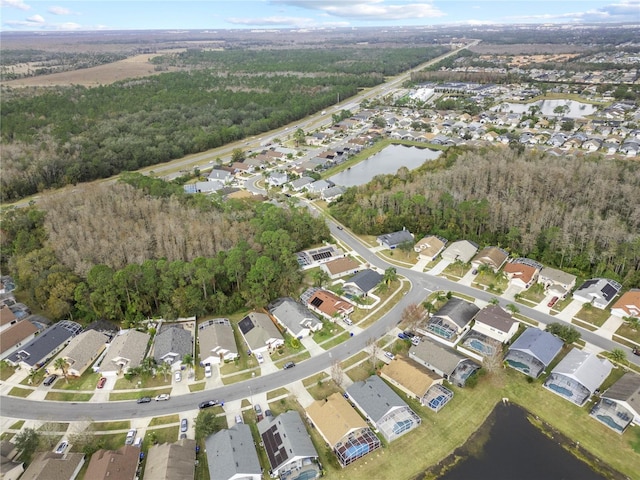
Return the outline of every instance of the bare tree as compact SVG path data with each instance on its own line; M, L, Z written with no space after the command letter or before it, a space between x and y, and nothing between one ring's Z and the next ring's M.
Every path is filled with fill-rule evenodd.
M381 349L377 343L375 338L370 338L367 342L367 349L369 352L369 359L373 368L375 368L377 361L377 357Z
M338 387L342 387L344 381L343 376L344 372L338 360L334 360L331 367L331 377L334 382Z
M420 324L427 314L425 307L421 304L410 304L404 309L402 313L401 320L409 329L414 329Z

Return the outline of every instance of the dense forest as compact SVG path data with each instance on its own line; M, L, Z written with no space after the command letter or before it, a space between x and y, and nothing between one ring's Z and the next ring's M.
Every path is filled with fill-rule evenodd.
M221 146L246 137L268 131L322 110L335 102L355 95L360 88L372 87L382 82L385 74L397 72L426 61L444 51L442 47L434 48L369 49L345 48L333 52L288 50L270 51L186 52L185 58L161 57L156 61L188 63L188 71L174 72L92 88L77 86L36 91L4 88L2 94L2 121L0 125L3 159L0 201L11 201L51 188L108 177L123 171L130 171Z
M604 159L596 156L582 158L554 156L504 147L473 150L450 149L444 157L415 171L399 170L397 175L378 176L367 185L349 189L331 208L331 213L358 233L377 235L406 227L419 238L425 234L439 234L450 240L469 239L483 245L496 244L511 250L513 255L531 257L547 265L574 271L583 276L604 276L618 280L628 287L640 287L640 203L637 196L640 191L640 165L632 161Z
M294 294L302 278L294 252L329 239L329 232L323 220L312 217L307 209L291 207L283 208L250 200L221 203L200 195L198 201L179 195L152 195L148 193L151 183L134 179L129 183L139 183L141 189L125 184L85 188L63 198L50 198L41 208L31 207L4 211L2 226L3 232L2 257L9 262L2 271L9 271L32 303L45 311L53 319L70 317L83 322L101 318L132 323L156 315L167 317L228 313L247 306L262 307L277 297Z

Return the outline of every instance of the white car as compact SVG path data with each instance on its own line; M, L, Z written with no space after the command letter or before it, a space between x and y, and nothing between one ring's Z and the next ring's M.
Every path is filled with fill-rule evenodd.
M55 451L55 453L59 453L57 454L63 453L66 449L68 445L68 444L66 441L62 441Z
M181 371L180 372L179 370L175 372L175 380L176 382L180 382L182 378Z
M393 360L395 359L395 355L392 353L388 351L386 351L385 350L384 355L391 360Z
M261 353L257 352L256 351L255 356L259 364L263 363L264 361L264 359Z
M166 393L162 393L164 394L160 394L157 396L155 398L156 401L166 401L170 399L170 395Z
M212 376L212 370L211 365L207 363L206 365L205 363L205 377L208 378Z

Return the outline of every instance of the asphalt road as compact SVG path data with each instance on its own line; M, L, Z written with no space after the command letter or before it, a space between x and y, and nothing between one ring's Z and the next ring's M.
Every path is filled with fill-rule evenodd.
M456 292L489 302L495 295L453 282L447 279L403 268L396 267L397 272L411 282L411 289L392 309L367 329L328 351L297 364L294 368L280 371L216 389L171 397L171 401L137 404L134 400L102 403L35 401L14 397L3 397L0 406L0 414L5 417L57 421L91 420L102 421L171 414L195 409L200 402L213 399L221 401L239 400L252 394L265 393L310 376L331 366L334 361L342 361L365 349L370 340L382 337L399 323L403 311L408 305L422 302L432 292L438 290ZM336 224L329 220L332 234L356 251L366 261L383 270L392 266L378 257L348 231L336 228ZM575 325L585 341L605 350L620 348L626 351L628 359L637 364L639 359L633 355L629 349ZM544 324L555 322L567 323L556 318L522 305L517 305L522 314ZM503 307L508 303L498 297Z

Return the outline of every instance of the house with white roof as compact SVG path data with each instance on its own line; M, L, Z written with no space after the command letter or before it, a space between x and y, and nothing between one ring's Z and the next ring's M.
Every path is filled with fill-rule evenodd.
M198 338L200 362L202 365L211 364L219 364L228 361L234 361L239 355L232 326L228 318L218 318L205 321L198 326Z
M478 250L478 245L473 242L466 240L460 240L452 243L441 253L442 259L452 262L460 261L462 263L469 263Z
M270 312L277 322L282 326L295 338L302 338L310 335L311 333L322 329L323 322L319 319L306 307L291 298L283 298L275 302L271 308Z
M251 312L238 323L238 327L243 338L249 349L253 353L267 353L275 349L284 344L284 338L276 326L267 314L256 312Z
M149 334L130 329L120 331L111 341L103 358L97 370L104 376L114 376L120 373L126 373L133 368L139 367L145 357L150 338Z
M640 426L640 375L633 372L627 372L609 388L601 394L598 402L591 411L590 415L618 433L623 433L628 426L632 424Z
M573 293L573 299L583 303L589 303L600 309L605 309L618 294L623 287L617 282L613 280L604 278L594 278L589 280L588 280Z
M239 423L228 429L219 430L205 439L205 449L209 470L209 476L211 480L262 480L262 470L249 424Z

